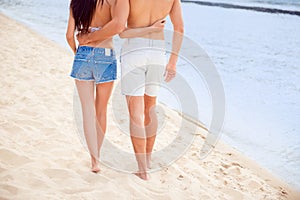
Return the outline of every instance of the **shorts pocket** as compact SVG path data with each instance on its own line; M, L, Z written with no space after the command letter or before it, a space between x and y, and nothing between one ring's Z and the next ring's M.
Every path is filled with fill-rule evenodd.
M104 63L108 64L114 62L114 60L116 60L115 56L111 56L99 55L95 55L94 59L95 63L102 63L106 64Z
M74 61L71 74L72 77L83 80L93 80L92 72L92 68L88 63L87 61L75 60Z
M76 53L74 60L87 61L89 60L90 54L86 53Z
M126 65L128 67L143 67L147 64L147 60L145 52L144 52L140 50L138 51L132 51L122 55L121 63L124 65Z
M95 69L95 73L97 78L96 77L97 82L103 82L113 80L117 79L116 78L117 70L116 61L113 61L107 64L105 63L97 64Z

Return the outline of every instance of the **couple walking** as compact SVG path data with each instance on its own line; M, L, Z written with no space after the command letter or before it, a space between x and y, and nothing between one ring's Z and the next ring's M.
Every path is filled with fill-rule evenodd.
M106 130L106 121L107 105L112 91L117 69L115 53L113 49L112 37L117 34L125 40L122 48L121 65L121 84L122 92L126 97L130 118L130 134L138 165L138 170L135 174L142 179L148 180L147 168L151 168L151 155L155 140L157 129L157 119L155 111L156 99L160 84L164 79L168 82L174 78L176 73L176 64L181 43L183 30L183 24L180 0L72 0L70 4L70 12L66 38L75 55L71 75L75 80L82 108L84 132L91 158L93 172L100 171L98 160L100 154L100 150ZM165 54L162 50L164 46L164 31L165 19L169 15L174 29L172 51L167 63ZM75 31L78 31L77 38L79 45L77 49L75 39Z

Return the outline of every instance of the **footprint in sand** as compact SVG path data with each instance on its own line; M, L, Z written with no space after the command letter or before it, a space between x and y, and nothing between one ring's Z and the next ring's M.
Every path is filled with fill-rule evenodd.
M18 153L11 150L5 149L1 148L3 149L0 149L0 153L1 161L2 162L6 164L11 166L15 166L18 167L30 162L32 161L28 158L24 156L18 154Z
M248 187L252 189L250 190L256 190L262 188L262 183L261 185L258 181L254 180L249 180L249 182L247 184Z
M110 178L106 176L101 174L89 173L80 173L81 175L81 179L88 183L92 185L100 184L104 184L108 183L111 179Z
M27 179L27 183L29 187L30 185L30 188L35 188L36 190L39 189L47 189L49 187L47 181L43 180L42 178L38 178L34 176L31 177L33 178Z
M245 199L242 197L244 197L242 193L235 189L231 188L224 188L221 190L231 198L229 199L238 200Z
M71 178L75 178L73 177L77 175L76 174L64 169L45 169L44 172L44 174L48 176L51 179L62 180L66 180Z
M19 189L16 187L12 185L6 184L1 184L0 187L0 192L1 196L5 194L6 194L8 195L4 195L7 196L16 195L18 193Z
M26 119L18 119L17 121L16 119L16 124L25 125L23 126L30 127L41 128L45 126L45 124L38 120Z
M229 164L225 163L223 163L221 164L222 168L220 168L220 171L224 174L240 175L241 175L241 167L242 169L241 165L240 165L237 163L233 163Z
M39 117L40 113L36 112L38 111L33 111L27 108L24 108L18 111L20 112L18 113L22 113L23 115L30 116L31 119L34 119Z
M1 176L1 178L0 178L2 182L9 182L15 179L14 178L14 177L10 175L4 175L6 176Z
M14 139L19 136L19 134L24 132L24 129L20 127L20 126L10 122L8 123L1 124L1 127L5 135L10 135L8 136L12 138L10 139Z
M92 187L86 187L84 188L66 188L62 189L62 192L68 194L72 194L85 193L89 193L94 191L96 189Z
M235 167L233 166L229 168L228 171L229 174L238 175L242 174L241 173L240 168L239 167Z

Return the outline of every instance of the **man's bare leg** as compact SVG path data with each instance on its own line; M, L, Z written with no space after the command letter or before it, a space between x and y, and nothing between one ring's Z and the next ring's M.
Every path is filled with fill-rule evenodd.
M147 167L150 168L151 168L151 156L154 144L156 137L158 125L157 117L155 109L156 105L156 97L152 97L145 94L144 97L144 101L145 107L144 114L145 118L144 122L147 140L146 141L146 153Z
M97 149L100 157L100 149L102 145L104 137L106 132L107 120L107 106L113 87L114 82L112 80L111 82L101 83L96 85L96 95L95 104L97 120L96 129L97 127L97 139L98 147Z
M136 157L137 162L139 171L135 174L142 179L147 180L148 178L147 170L146 157L146 138L144 126L144 97L142 96L126 96L129 113L130 119L130 129L131 139Z
M98 165L98 161L97 140L96 121L97 123L96 116L94 102L94 81L81 81L75 80L76 85L80 100L82 108L83 122L84 133L89 151L91 156L92 167L91 171L97 173L100 169Z

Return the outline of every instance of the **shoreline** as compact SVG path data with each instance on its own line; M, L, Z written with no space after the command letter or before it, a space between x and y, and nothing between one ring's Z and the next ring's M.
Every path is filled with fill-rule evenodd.
M283 14L299 16L300 18L300 11L293 10L289 10L276 8L272 8L246 5L233 4L229 3L217 2L199 1L189 0L182 0L182 2L187 3L193 3L204 6L209 6L225 8L234 9L239 9L252 11L268 13L277 14Z
M45 195L39 198L48 198L50 193L57 192L57 198L66 197L71 200L74 194L92 198L106 192L111 192L114 198L118 196L118 188L124 192L129 188L128 198L133 194L139 194L140 189L146 188L148 197L157 197L161 199L186 199L196 197L200 194L202 198L210 199L219 198L232 198L237 199L241 197L249 199L266 195L272 195L265 199L296 199L300 197L298 192L255 162L246 157L233 148L219 141L213 153L203 160L199 160L194 155L203 141L199 138L204 137L204 131L200 131L194 143L185 155L170 166L165 170L151 174L153 179L149 183L141 182L128 174L123 174L104 167L103 173L96 175L89 173L89 161L87 152L78 147L82 145L73 130L72 113L72 100L73 84L72 79L67 79L72 59L72 54L58 44L47 39L19 23L1 14L1 34L6 34L5 30L9 32L14 29L16 33L7 36L9 42L5 41L0 50L4 61L1 75L2 83L1 88L2 95L0 113L2 117L1 122L1 149L0 154L2 158L0 167L1 175L1 194L5 198L19 199L28 197L32 198L36 195ZM161 192L160 187L165 190L158 196L147 189L152 187L154 183L159 185L154 187L156 193ZM178 180L178 176L182 174L184 180ZM119 131L110 126L113 133ZM91 187L86 187L86 183L92 183ZM106 182L110 182L109 187L105 188ZM99 191L99 187L103 187L105 191ZM72 187L63 187L69 183ZM252 194L252 190L257 192L260 194ZM46 153L41 155L35 151ZM175 119L177 115L170 115ZM168 188L174 184L175 188ZM3 29L5 24L8 29ZM66 112L58 112L66 109ZM183 189L189 186L189 190ZM34 106L33 111L30 106ZM199 187L194 185L199 183ZM247 180L247 177L253 181Z

